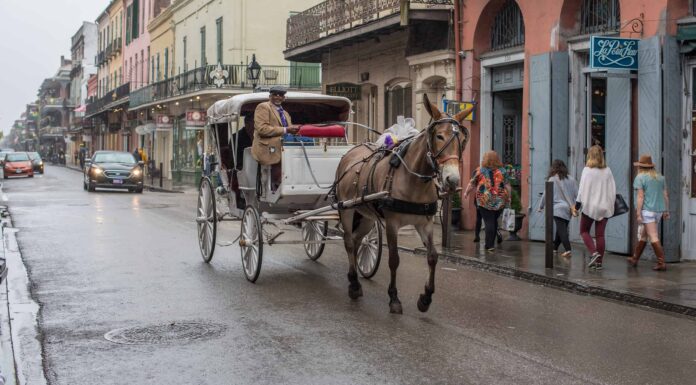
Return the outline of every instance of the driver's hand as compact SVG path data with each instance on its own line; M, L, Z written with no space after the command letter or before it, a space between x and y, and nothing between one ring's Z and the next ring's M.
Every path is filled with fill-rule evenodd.
M293 134L294 135L298 133L300 129L300 126L296 125L292 125L288 127L287 128L287 133Z

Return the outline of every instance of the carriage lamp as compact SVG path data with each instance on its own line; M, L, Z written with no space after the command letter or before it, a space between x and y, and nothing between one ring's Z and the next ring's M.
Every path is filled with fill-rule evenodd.
M253 89L255 89L260 76L261 68L260 64L256 61L256 58L254 53L252 56L252 60L249 64L247 68L247 77L252 83Z

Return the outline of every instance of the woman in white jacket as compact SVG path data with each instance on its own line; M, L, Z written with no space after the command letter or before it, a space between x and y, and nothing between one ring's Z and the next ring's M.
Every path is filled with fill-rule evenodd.
M613 216L616 196L616 187L612 172L606 164L602 148L596 144L589 149L585 168L583 169L579 185L577 200L581 210L580 234L587 248L592 255L588 267L598 269L602 269L602 261L605 250L605 242L604 233L608 219ZM593 240L589 233L593 223L595 227L595 240Z

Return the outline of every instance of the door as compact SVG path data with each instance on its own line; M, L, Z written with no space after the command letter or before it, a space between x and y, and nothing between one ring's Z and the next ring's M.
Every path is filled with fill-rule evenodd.
M596 78L591 76L589 101L588 138L588 145L598 144L604 148L607 165L611 169L616 185L617 194L621 194L628 203L632 192L631 183L631 151L630 147L631 129L631 79L627 77L614 77L609 74L594 74L594 76L608 76ZM605 233L607 251L625 254L629 254L630 244L630 215L625 215L610 218Z
M493 102L493 143L492 147L499 155L503 164L507 165L510 164L519 167L521 163L521 114L522 94L521 90L512 91L498 92L494 93Z
M687 102L685 106L687 120L685 126L685 134L682 146L684 155L682 159L682 174L684 182L681 195L683 209L682 214L684 225L682 236L682 259L689 260L696 260L696 237L692 236L696 233L696 98L693 96L696 91L696 61L689 68L691 92L687 98Z

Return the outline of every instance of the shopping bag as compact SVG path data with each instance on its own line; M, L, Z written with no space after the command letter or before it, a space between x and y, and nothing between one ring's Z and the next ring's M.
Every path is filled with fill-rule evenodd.
M515 229L515 211L512 209L507 208L503 210L502 217L502 228L506 231L514 231Z

